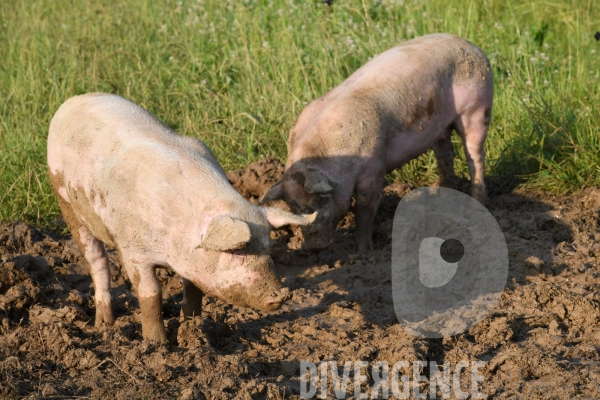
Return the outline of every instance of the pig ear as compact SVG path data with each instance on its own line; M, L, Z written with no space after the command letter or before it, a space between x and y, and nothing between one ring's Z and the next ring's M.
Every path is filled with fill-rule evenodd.
M317 211L312 214L308 214L296 215L280 209L272 207L262 207L262 208L267 219L272 227L277 228L287 225L293 224L294 225L308 225L313 222L314 222L317 216Z
M268 190L262 197L259 201L260 206L261 205L273 200L278 200L283 198L284 194L284 190L283 179L279 181Z
M227 216L219 216L212 219L208 227L205 235L201 243L198 247L208 250L219 251L225 251L241 249L250 241L251 237L250 230L248 224L243 221Z
M304 189L310 194L330 195L337 184L329 180L326 175L319 171L315 169L309 168L306 173L306 177L304 185Z

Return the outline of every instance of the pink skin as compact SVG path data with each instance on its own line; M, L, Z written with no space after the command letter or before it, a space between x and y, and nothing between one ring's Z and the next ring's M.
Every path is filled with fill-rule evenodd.
M160 310L162 298L160 285L154 270L157 265L172 268L184 278L183 317L189 317L200 314L202 291L233 304L265 310L276 310L291 297L289 290L282 287L269 256L269 229L292 223L302 225L314 221L315 216L297 216L274 208L253 206L233 189L216 159L205 145L198 140L178 135L145 110L118 96L97 93L74 97L63 104L52 120L48 140L48 163L52 183L66 221L89 263L96 290L96 325L113 325L114 319L111 302L109 261L104 248L104 243L116 248L138 296L142 312L142 332L145 339L166 342L166 337Z
M433 148L439 165L440 186L454 187L453 149L450 139L452 131L456 130L463 141L472 182L472 196L485 205L486 193L484 181L484 145L490 121L493 93L493 81L487 58L477 47L463 39L448 34L437 34L418 38L391 49L372 59L340 85L307 106L298 118L290 134L288 145L288 157L285 175L262 199L263 203L276 199L283 199L289 203L294 212L311 212L319 209L319 216L313 225L302 228L306 248L318 250L328 246L338 223L349 210L352 196L356 199L356 230L355 237L358 253L372 248L371 227L386 174ZM307 190L306 180L320 173L318 180L328 184L319 186L322 190Z

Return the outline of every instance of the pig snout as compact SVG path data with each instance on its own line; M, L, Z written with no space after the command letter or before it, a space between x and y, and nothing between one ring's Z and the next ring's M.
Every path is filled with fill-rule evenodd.
M335 233L336 225L333 221L324 221L327 223L321 223L317 222L313 225L299 227L304 240L302 248L305 250L314 251L324 250L329 247Z
M289 288L283 286L276 274L273 262L268 255L252 255L239 252L239 254L222 253L217 271L213 273L215 285L211 291L215 296L228 303L240 306L253 308L257 310L268 311L274 311L280 308L285 301L289 300L292 296Z
M271 295L265 297L263 301L263 309L267 311L273 311L277 310L287 301L292 298L292 294L288 288L282 288L278 290L273 291Z

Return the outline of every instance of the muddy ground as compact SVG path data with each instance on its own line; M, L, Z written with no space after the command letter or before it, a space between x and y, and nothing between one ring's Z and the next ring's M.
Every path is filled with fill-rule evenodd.
M600 268L600 189L587 189L568 197L519 192L491 195L489 208L505 233L510 259L509 278L500 302L488 317L464 334L444 339L418 339L402 330L394 313L391 291L390 248L393 212L401 197L411 189L400 182L386 186L374 225L374 249L363 256L354 255L352 214L341 223L331 248L312 255L301 250L301 240L291 228L273 231L272 255L279 275L294 292L294 298L277 312L267 313L231 306L205 296L202 317L180 323L181 280L170 270L157 269L163 285L163 314L171 344L157 345L142 341L139 305L119 265L116 253L110 250L113 294L117 319L114 327L99 331L94 328L93 286L82 255L71 238L18 223L0 225L0 397L57 398L103 398L262 399L298 398L300 393L300 361L367 361L370 368L376 361L388 361L390 368L396 361L448 361L452 370L459 361L482 361L486 363L480 370L484 380L478 389L489 398L600 398L600 373L598 351L600 347ZM264 160L228 175L241 194L254 201L281 175L283 168L276 160ZM428 392L430 367L418 369L425 377L418 390ZM462 390L470 392L470 368L460 377ZM352 374L345 399L354 396ZM373 381L369 377L361 390L368 393ZM328 397L334 396L329 378Z

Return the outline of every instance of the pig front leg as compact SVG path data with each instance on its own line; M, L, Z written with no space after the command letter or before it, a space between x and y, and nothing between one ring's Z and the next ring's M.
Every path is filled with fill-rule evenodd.
M384 173L381 171L363 180L359 179L355 191L356 201L355 218L356 224L355 239L358 253L364 253L368 249L373 250L371 225L377 210L380 194L383 187L384 179Z
M124 264L137 295L141 310L142 316L142 335L145 340L153 341L163 343L167 343L167 339L163 321L161 309L162 303L162 292L160 283L155 274L155 268L153 264L137 264L124 255L121 259Z
M203 292L198 288L190 281L184 278L183 279L183 300L181 310L181 320L191 319L195 316L201 316L202 302Z
M111 326L114 324L114 316L112 308L112 300L110 292L110 273L109 260L103 242L94 237L88 229L83 226L79 226L77 230L77 239L84 253L85 258L89 264L91 273L95 288L95 306L96 310L95 327L100 327L104 324Z
M454 158L454 151L451 136L452 131L448 130L444 137L436 142L432 147L433 150L438 163L439 173L439 179L438 184L440 187L444 187L454 189L455 185Z
M144 339L157 342L166 343L167 341L161 310L162 302L162 292L160 283L157 278L155 273L154 266L148 266L140 272L140 278L138 286L138 297L142 314L142 335Z

